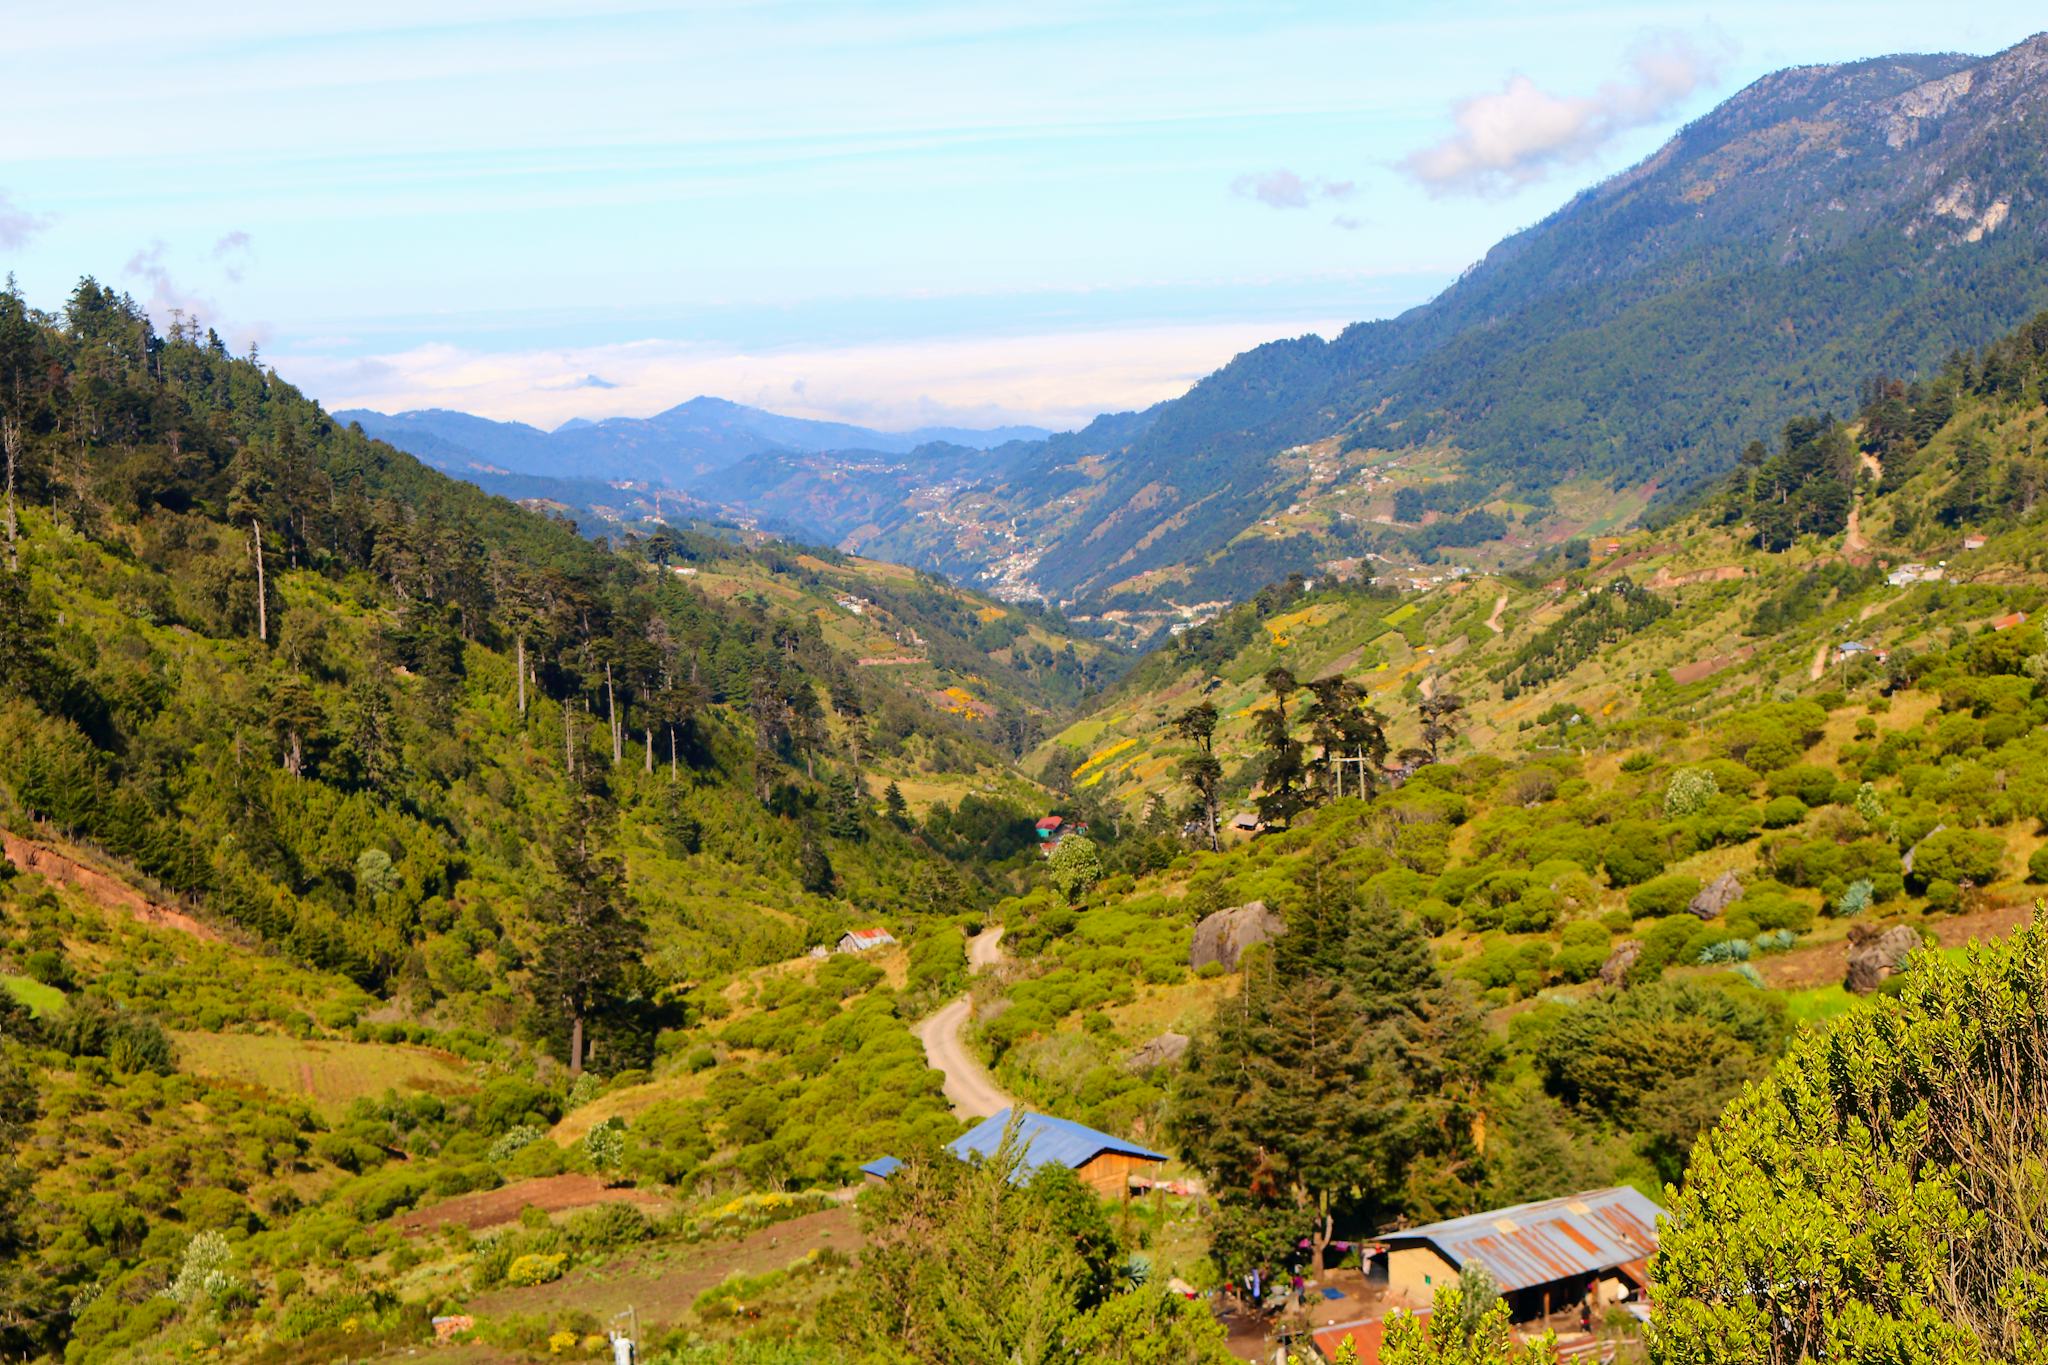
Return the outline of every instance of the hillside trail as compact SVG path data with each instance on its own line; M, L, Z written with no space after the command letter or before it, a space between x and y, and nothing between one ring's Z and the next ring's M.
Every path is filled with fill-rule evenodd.
M1508 592L1502 591L1493 605L1492 611L1485 623L1488 629L1497 635L1503 633L1503 629L1500 619L1509 599Z
M1830 646L1828 642L1824 641L1817 648L1810 669L1809 678L1811 682L1821 680L1826 668Z
M964 1031L972 1016L973 997L970 991L949 1003L913 1029L923 1044L929 1066L944 1075L944 1093L956 1116L965 1119L988 1117L1015 1103L998 1086L965 1043ZM1001 927L989 929L967 942L967 955L970 971L996 966L1001 960Z

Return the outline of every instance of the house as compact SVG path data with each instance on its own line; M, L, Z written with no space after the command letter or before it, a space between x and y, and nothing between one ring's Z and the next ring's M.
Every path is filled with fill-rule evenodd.
M1230 830L1248 835L1256 833L1263 829L1263 825L1256 814L1250 811L1241 811L1230 819L1227 826Z
M862 953L893 944L898 942L885 928L876 926L849 931L836 942L834 951L840 953Z
M860 1169L868 1184L884 1184L901 1166L901 1161L894 1157L882 1157L863 1165Z
M1311 1340L1323 1361L1336 1361L1345 1342L1349 1342L1359 1365L1378 1365L1387 1323L1384 1318L1335 1323L1314 1329ZM1428 1310L1419 1310L1413 1315L1420 1319L1428 1319Z
M1456 1280L1467 1261L1477 1261L1491 1274L1516 1321L1526 1321L1590 1296L1602 1304L1639 1296L1649 1287L1645 1262L1657 1250L1660 1207L1632 1187L1614 1187L1385 1233L1389 1289L1423 1305L1432 1301L1436 1286Z
M1971 535L1964 538L1962 548L1966 551L1982 549L1986 542L1986 538L1980 535Z
M1035 827L1036 837L1043 842L1055 842L1059 837L1064 823L1063 818L1057 815L1048 815L1037 821Z
M1996 618L1991 622L1992 630L1997 631L2003 631L2026 623L2028 619L2027 613L2020 611Z
M1932 567L1916 563L1906 563L1887 575L1887 583L1894 588L1908 587L1918 583L1941 581L1945 575L1941 565Z
M1168 1157L1083 1125L1043 1114L1024 1112L1020 1121L1018 1141L1023 1153L1018 1175L1025 1178L1047 1164L1061 1164L1075 1171L1082 1183L1102 1195L1122 1195L1133 1176L1155 1176ZM1012 1111L1007 1108L986 1119L950 1145L949 1150L965 1161L992 1156L1000 1145Z

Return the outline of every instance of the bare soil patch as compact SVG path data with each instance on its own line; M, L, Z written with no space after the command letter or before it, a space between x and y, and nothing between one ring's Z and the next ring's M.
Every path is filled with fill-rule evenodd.
M584 1174L566 1174L514 1182L499 1189L454 1197L396 1217L394 1224L407 1234L428 1232L450 1224L461 1224L475 1231L516 1221L524 1207L535 1207L551 1214L611 1203L631 1203L650 1213L666 1212L672 1202L650 1192L627 1188L607 1188L599 1178Z
M812 1250L829 1246L853 1257L863 1243L855 1211L844 1205L795 1218L757 1231L738 1240L652 1246L578 1269L547 1285L493 1291L471 1301L464 1310L480 1319L494 1315L585 1311L602 1320L631 1306L637 1310L645 1338L649 1324L673 1324L683 1320L700 1294L735 1274L755 1275L784 1267Z
M54 883L72 887L104 907L116 910L142 923L172 929L210 943L223 941L221 935L185 912L152 900L115 876L48 845L0 829L0 847L6 859L23 872L33 872Z

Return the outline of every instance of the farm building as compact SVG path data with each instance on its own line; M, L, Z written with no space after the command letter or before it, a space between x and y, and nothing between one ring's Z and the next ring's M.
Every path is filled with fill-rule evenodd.
M835 944L835 951L841 953L859 953L873 950L898 942L886 929L877 926L848 931Z
M2025 624L2028 619L2027 613L2023 611L2018 611L1994 619L1991 624L1994 631L2003 631Z
M1023 1150L1019 1174L1026 1177L1045 1165L1057 1163L1074 1170L1082 1183L1105 1195L1122 1194L1132 1176L1155 1176L1167 1157L1078 1123L1028 1111L1021 1118L1018 1141ZM950 1145L949 1150L964 1160L992 1156L1001 1143L1012 1112L1007 1108L988 1118Z
M1021 1117L1017 1139L1023 1155L1015 1178L1027 1178L1043 1166L1058 1164L1073 1169L1083 1184L1103 1195L1121 1195L1133 1176L1155 1177L1166 1156L1068 1120L1026 1111ZM990 1158L1000 1147L1012 1111L1007 1107L984 1121L950 1144L948 1150L964 1161ZM901 1165L894 1157L883 1157L860 1168L871 1180L887 1180Z
M1048 815L1037 821L1035 827L1036 837L1042 841L1056 841L1064 823L1063 818L1057 815Z
M1645 1262L1658 1246L1657 1224L1664 1211L1634 1188L1619 1186L1381 1234L1380 1240L1387 1246L1388 1287L1422 1305L1431 1302L1436 1286L1456 1280L1464 1263L1476 1260L1491 1274L1517 1321L1526 1321L1590 1296L1602 1304L1640 1296L1649 1284Z

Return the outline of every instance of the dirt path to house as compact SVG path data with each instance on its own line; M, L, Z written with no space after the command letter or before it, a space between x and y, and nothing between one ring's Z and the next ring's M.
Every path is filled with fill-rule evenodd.
M969 1049L963 1034L972 1017L973 997L971 992L951 1001L915 1029L924 1046L928 1065L944 1075L944 1093L956 1115L964 1119L987 1117L1013 1104ZM966 944L970 971L991 967L1001 962L1001 927L986 930Z
M1502 633L1501 617L1509 599L1509 594L1504 591L1499 595L1494 604L1490 615L1485 622L1488 629L1497 635Z
M95 902L148 925L171 929L208 942L222 942L222 935L190 915L171 906L155 902L113 874L88 864L79 855L0 829L0 851L19 871L36 873L51 882L74 888Z
M1819 681L1823 676L1826 668L1830 646L1828 642L1824 641L1818 646L1810 668L1809 677L1811 681Z

